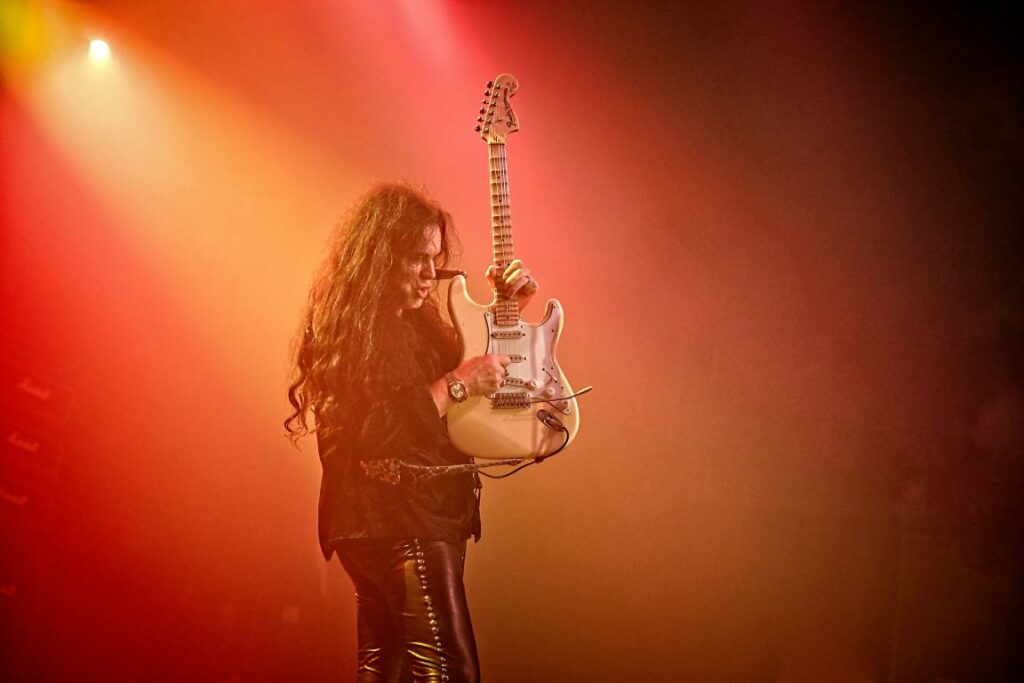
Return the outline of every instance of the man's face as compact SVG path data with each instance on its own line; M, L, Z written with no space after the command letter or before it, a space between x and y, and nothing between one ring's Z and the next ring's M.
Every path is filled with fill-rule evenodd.
M428 296L436 281L435 261L441 251L441 238L440 231L437 226L428 226L424 231L423 238L419 247L414 254L405 256L399 267L399 281L401 306L399 312L419 308Z

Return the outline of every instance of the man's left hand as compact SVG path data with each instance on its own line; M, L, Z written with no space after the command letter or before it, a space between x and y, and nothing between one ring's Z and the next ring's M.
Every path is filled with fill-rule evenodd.
M530 270L526 268L519 259L514 259L500 275L496 275L496 268L493 264L486 269L485 276L492 289L496 290L503 295L509 298L515 298L521 311L526 306L539 289L537 282L531 275Z

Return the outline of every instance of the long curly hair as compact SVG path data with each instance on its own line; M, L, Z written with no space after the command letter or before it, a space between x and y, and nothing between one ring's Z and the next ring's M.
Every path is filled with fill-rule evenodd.
M334 430L343 430L371 410L381 387L407 380L409 349L398 348L403 338L401 325L411 326L435 354L434 365L440 368L447 362L439 357L458 342L455 332L440 316L435 291L420 308L395 315L401 303L397 282L405 259L419 251L426 227L436 225L441 234L441 251L434 265L442 269L459 249L450 216L440 205L407 185L388 183L374 186L346 213L333 237L330 248L309 292L308 305L292 343L292 380L287 393L293 411L284 422L286 434L293 443L314 430L322 437Z

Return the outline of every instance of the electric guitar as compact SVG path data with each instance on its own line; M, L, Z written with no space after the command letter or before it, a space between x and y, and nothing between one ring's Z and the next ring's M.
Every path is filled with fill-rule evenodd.
M453 323L462 343L463 359L486 354L504 354L512 358L504 386L489 396L471 396L448 411L448 430L452 444L465 454L482 459L525 458L543 456L570 442L578 432L580 419L577 401L555 358L555 351L563 325L563 308L556 299L547 300L544 318L534 325L521 320L517 301L495 290L493 300L485 305L475 302L468 294L465 275L456 275L451 282L448 293L448 308ZM487 143L490 187L493 263L500 274L514 259L505 140L507 135L518 130L518 122L509 102L519 86L513 75L503 74L488 84L477 130Z

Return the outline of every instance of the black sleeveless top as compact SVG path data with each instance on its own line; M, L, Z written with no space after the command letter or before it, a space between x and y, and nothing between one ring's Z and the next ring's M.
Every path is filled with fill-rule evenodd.
M447 465L468 463L470 459L455 449L448 438L446 420L439 416L428 386L456 366L460 356L456 338L426 337L422 327L410 323L420 311L408 311L396 322L392 348L397 350L394 376L374 387L375 405L365 414L352 414L348 430L326 430L326 438L318 428L317 441L323 472L319 504L319 542L325 558L330 559L336 541L357 538L413 538L459 542L471 536L480 538L479 478L471 473L453 474L417 482L390 483L366 474L363 464L392 457L411 465Z

